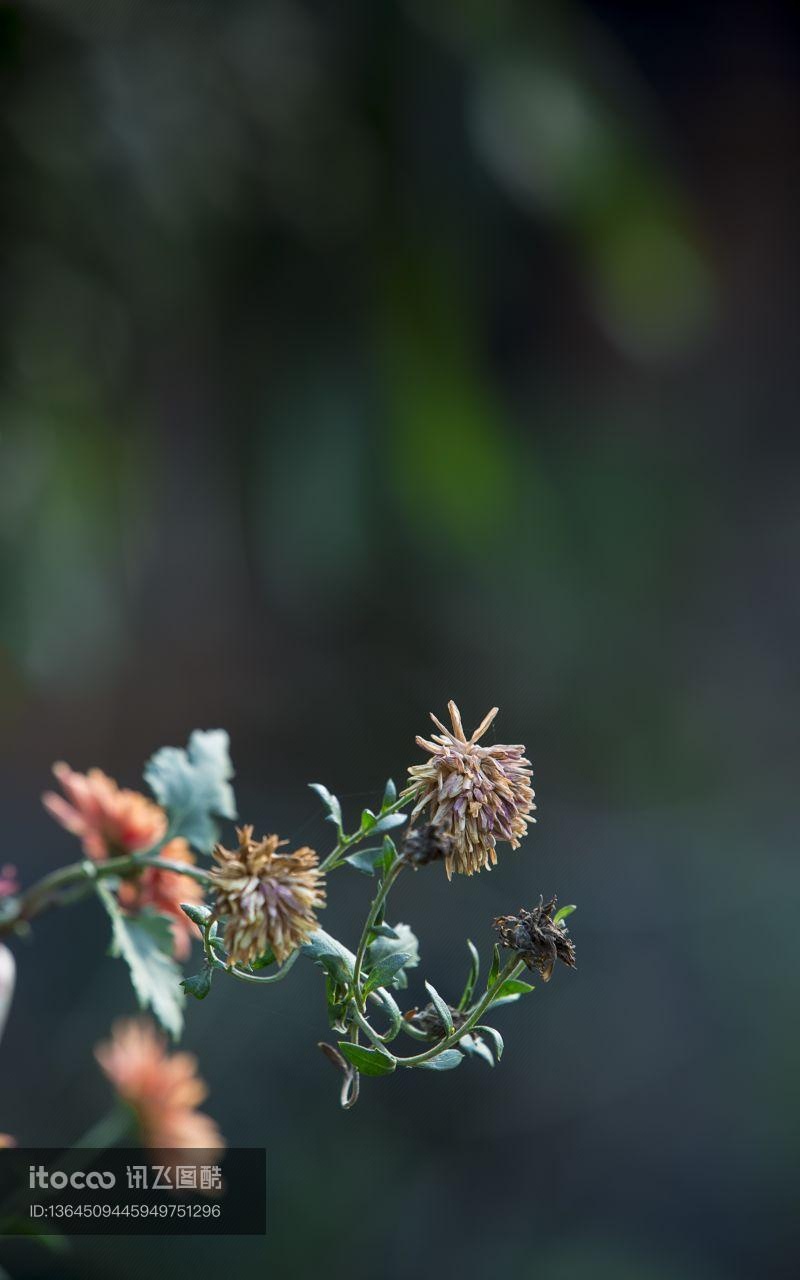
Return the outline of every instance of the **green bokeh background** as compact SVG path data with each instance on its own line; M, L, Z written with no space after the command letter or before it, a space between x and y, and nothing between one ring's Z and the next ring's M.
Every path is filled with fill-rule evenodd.
M232 0L52 2L0 6L0 255L0 746L3 852L26 884L75 852L38 806L53 759L101 767L134 787L149 753L201 726L230 730L242 818L324 848L329 834L306 780L326 781L353 814L419 756L412 739L452 696L472 724L498 703L497 740L525 741L535 767L540 823L491 875L449 885L435 868L399 884L391 914L416 926L424 955L409 994L421 1001L423 974L451 997L464 981L467 934L488 954L491 917L553 892L573 903L579 967L498 1016L507 1046L502 1066L368 1082L352 1115L337 1110L335 1077L313 1045L326 1031L319 974L307 965L266 996L231 983L188 1011L187 1044L199 1054L213 1112L231 1144L267 1146L270 1226L265 1241L82 1241L56 1260L29 1244L0 1245L0 1262L14 1276L332 1276L535 1275L546 1280L747 1280L795 1275L800 1264L796 778L798 475L798 24L794 7L771 3L683 4ZM32 945L16 944L20 984L0 1055L0 1126L31 1146L74 1141L109 1101L90 1049L133 1000L100 912L87 905L39 921ZM324 925L353 945L368 884L339 872Z

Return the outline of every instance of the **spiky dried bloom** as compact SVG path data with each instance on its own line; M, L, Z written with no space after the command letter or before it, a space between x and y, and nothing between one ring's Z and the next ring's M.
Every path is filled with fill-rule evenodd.
M411 820L427 807L432 820L450 840L450 847L444 858L448 879L454 871L468 875L490 867L497 862L496 845L498 840L507 841L515 849L526 834L528 823L536 821L530 814L535 808L531 764L524 756L525 746L497 744L488 747L479 745L479 741L497 715L498 707L490 711L469 739L465 735L457 705L450 700L448 706L453 728L449 731L431 712L431 718L442 733L431 735L432 741L417 736L416 743L431 754L431 759L409 769L410 782L403 795L417 798Z
M531 912L521 907L518 916L510 915L496 918L493 923L498 932L503 946L517 951L529 969L538 971L544 981L549 981L557 959L570 967L575 967L575 947L563 922L555 923L552 918L558 901L555 896L545 905L541 897L539 903Z
M135 879L121 881L118 893L119 904L127 911L134 913L149 908L170 917L174 954L177 960L185 960L189 955L192 937L200 937L199 931L180 908L182 903L199 905L203 900L203 888L193 877L170 870L148 865ZM161 848L159 856L168 861L195 865L195 858L184 837L176 837Z
M168 1053L164 1041L149 1020L140 1018L119 1020L113 1025L111 1039L95 1048L96 1059L121 1099L133 1109L143 1145L154 1150L173 1148L200 1148L221 1153L225 1144L214 1121L196 1108L207 1095L207 1087L197 1074L197 1063L194 1055L184 1052Z
M430 822L409 829L402 846L402 858L415 869L432 862L444 860L450 851L451 839L437 824Z
M112 855L142 851L155 845L167 832L167 816L161 808L142 794L131 790L120 789L115 781L96 768L83 775L61 761L53 766L53 772L67 798L50 791L42 797L45 808L65 829L81 838L87 857L100 861Z
M216 895L215 917L226 919L224 941L230 962L249 965L269 949L282 964L313 932L317 924L314 911L325 904L324 879L319 872L317 855L311 848L303 847L289 854L278 851L287 843L274 834L255 841L252 825L237 829L239 848L231 851L218 844L213 855L218 864L210 873Z

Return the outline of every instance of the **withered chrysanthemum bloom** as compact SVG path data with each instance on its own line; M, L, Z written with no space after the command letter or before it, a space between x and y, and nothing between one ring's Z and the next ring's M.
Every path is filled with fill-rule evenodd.
M409 769L410 783L403 795L417 798L411 820L427 806L432 820L450 840L450 847L444 858L448 879L454 872L470 875L496 863L496 841L505 840L515 849L526 833L528 823L535 821L530 815L535 808L531 764L524 756L525 746L499 744L481 747L479 740L497 715L498 707L490 711L469 739L465 735L457 706L451 701L448 705L453 727L450 731L431 713L431 718L442 733L431 735L432 741L417 736L416 743L431 754L431 759Z
M213 855L219 865L210 874L217 894L215 915L226 919L224 942L231 963L248 965L270 949L281 964L308 938L317 926L314 911L325 904L324 880L318 869L316 852L306 846L288 855L279 851L286 842L273 834L254 841L252 825L237 829L240 847L232 852L217 844Z
M544 981L549 981L557 959L570 967L575 967L575 948L562 921L554 924L552 917L558 901L554 896L546 905L540 896L540 902L531 912L521 908L517 917L512 915L496 918L493 923L498 932L503 946L517 951L529 969L538 971Z

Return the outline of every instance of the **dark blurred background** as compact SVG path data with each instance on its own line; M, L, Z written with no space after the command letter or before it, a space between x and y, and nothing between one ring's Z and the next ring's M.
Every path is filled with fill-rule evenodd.
M133 787L150 752L200 726L230 730L242 818L326 848L329 831L306 781L321 780L344 796L349 820L420 755L412 740L453 696L471 725L498 702L497 740L526 741L535 767L540 823L491 875L448 885L437 867L399 884L390 915L417 927L424 957L408 993L419 1002L423 973L452 998L464 982L467 933L489 954L491 917L552 892L580 907L572 922L580 966L496 1017L508 1045L502 1065L368 1082L353 1114L337 1110L337 1078L313 1046L327 1032L319 976L309 964L266 995L231 982L188 1010L187 1038L212 1089L208 1105L231 1144L266 1145L271 1173L267 1240L82 1241L56 1261L33 1245L2 1245L0 1261L15 1276L332 1276L535 1275L548 1280L707 1280L795 1275L800 1262L796 792L798 469L798 24L795 6L760 2L692 4L244 0L54 2L0 5L2 199L0 333L0 744L4 850L25 883L74 856L74 845L39 808L53 759L101 767ZM39 920L33 944L16 943L19 987L0 1057L0 1126L28 1145L74 1141L109 1102L91 1047L134 1001L100 911L89 904ZM324 925L353 944L370 882L338 872Z

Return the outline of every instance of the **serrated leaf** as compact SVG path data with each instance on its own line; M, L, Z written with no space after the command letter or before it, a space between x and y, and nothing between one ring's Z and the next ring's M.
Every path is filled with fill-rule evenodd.
M408 985L406 970L419 966L419 943L412 929L406 924L399 922L393 926L394 938L379 935L368 949L368 960L370 969L386 956L399 952L405 953L406 957L403 967L397 970L392 979L391 984L395 989L405 989Z
M451 1048L444 1050L436 1057L418 1065L423 1068L440 1071L453 1069L459 1066L463 1059L464 1055L456 1049Z
M309 786L317 794L329 811L328 816L341 832L342 827L342 814L340 802L337 797L333 794L322 783L310 783Z
M393 1072L396 1067L396 1061L393 1056L384 1051L374 1048L369 1048L346 1041L338 1041L339 1048L344 1057L364 1076L382 1076Z
M410 957L406 952L395 952L383 957L370 971L364 986L364 990L366 994L377 988L388 986L396 974L406 963Z
M112 921L111 954L122 958L128 966L132 984L141 1008L150 1008L163 1027L177 1040L183 1028L183 997L180 984L180 971L172 959L173 938L170 918L146 910L136 917L125 917L112 894L101 881L96 881L96 889Z
M482 1024L474 1029L481 1032L492 1040L497 1060L499 1062L503 1054L504 1044L501 1034L494 1028Z
M184 836L199 852L210 853L219 836L218 818L233 820L237 817L233 790L229 781L234 775L229 753L229 736L224 730L195 731L191 734L187 748L164 747L155 753L145 766L144 777L159 802L169 813L171 834Z
M185 978L181 981L181 985L186 995L190 995L199 1000L205 999L208 995L211 989L211 984L212 970L207 966L197 974Z
M439 1016L445 1028L448 1035L454 1031L454 1026L451 1012L448 1006L431 983L425 981L424 985L429 994Z
M471 967L465 987L458 1005L459 1012L467 1008L472 998L479 974L480 970L480 960L478 952L471 940L467 940L467 945L470 952L471 960Z
M559 908L553 917L553 924L557 925L564 919L576 910L577 908L575 904L569 904Z
M302 952L317 962L329 973L342 982L352 979L356 956L322 929L318 929L301 947Z
M382 846L374 846L346 856L345 861L364 874L373 875L378 865L382 862L384 855L384 850Z
M381 808L382 812L394 804L397 798L397 790L393 780L389 778L386 783Z
M204 904L198 904L180 903L180 910L194 923L202 929L208 922L212 915L212 911L210 907Z

